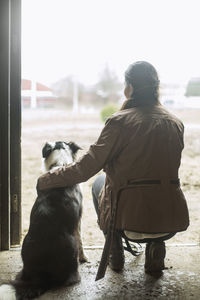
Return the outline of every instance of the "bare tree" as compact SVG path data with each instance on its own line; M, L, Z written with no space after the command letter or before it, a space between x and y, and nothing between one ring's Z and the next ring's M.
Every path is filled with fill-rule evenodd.
M96 85L96 92L104 101L104 103L111 102L116 102L118 101L120 97L120 93L122 89L122 84L119 80L116 74L113 70L110 69L108 65L106 65L100 76L99 80Z

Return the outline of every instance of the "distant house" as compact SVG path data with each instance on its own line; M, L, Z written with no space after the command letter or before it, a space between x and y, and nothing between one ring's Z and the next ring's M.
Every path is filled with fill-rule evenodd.
M200 79L199 77L197 78L191 78L188 83L187 86L185 96L188 97L200 97Z
M48 87L42 84L35 81L26 79L22 79L21 91L22 101L22 107L25 108L47 107L53 107L55 104L56 100L56 96L53 95L53 90Z
M169 108L180 108L184 106L184 101L185 85L177 83L161 83L160 90L160 100L163 105Z
M186 88L185 97L185 107L187 107L200 108L200 78L198 77L194 78L191 78L188 83Z

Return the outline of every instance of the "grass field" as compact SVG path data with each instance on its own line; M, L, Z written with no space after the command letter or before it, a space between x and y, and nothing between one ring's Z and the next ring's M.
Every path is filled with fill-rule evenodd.
M99 113L90 114L74 115L68 111L47 109L45 110L24 110L22 117L23 121L22 126L22 221L22 229L23 235L27 232L29 224L29 218L31 209L36 197L36 192L35 188L38 176L42 174L42 168L41 149L46 141L54 141L58 140L69 141L74 141L84 149L79 152L78 157L84 154L92 143L96 140L104 124L100 120ZM172 111L185 123L185 147L182 158L182 164L180 170L180 175L182 187L188 203L190 214L190 220L191 224L189 228L186 232L177 234L174 238L169 241L172 243L198 243L200 234L200 163L200 110L190 110L180 110ZM91 192L91 187L95 177L93 177L85 183L81 184L84 198L83 206L82 231L83 243L88 246L97 245L102 245L104 240L103 236L97 225L95 212L92 201Z

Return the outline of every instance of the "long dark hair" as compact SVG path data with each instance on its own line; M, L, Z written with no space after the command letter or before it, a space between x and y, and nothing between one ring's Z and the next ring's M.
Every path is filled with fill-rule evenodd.
M157 72L155 68L150 63L143 61L139 61L134 63L129 66L125 73L125 80L126 84L131 84L133 87L133 94L130 96L132 97L123 103L122 109L130 108L135 105L133 104L142 105L154 105L159 103L159 80Z

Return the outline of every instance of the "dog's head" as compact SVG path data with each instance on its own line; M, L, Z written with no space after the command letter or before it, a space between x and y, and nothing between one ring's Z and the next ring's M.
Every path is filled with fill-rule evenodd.
M59 141L55 142L47 142L44 146L42 150L42 155L44 159L44 165L45 171L48 171L54 167L60 167L69 164L73 162L75 158L75 156L78 150L82 148L77 145L77 144L73 142L68 142Z

